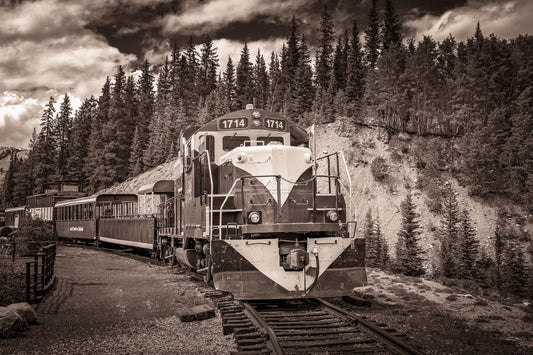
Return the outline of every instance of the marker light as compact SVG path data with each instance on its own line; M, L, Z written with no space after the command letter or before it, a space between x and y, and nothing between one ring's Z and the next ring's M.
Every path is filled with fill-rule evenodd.
M236 159L238 163L242 163L246 162L247 158L247 155L244 153L242 152L237 154Z
M248 216L249 221L254 224L256 224L260 222L261 218L261 216L259 212L251 212Z
M338 216L337 212L333 211L329 211L328 213L327 211L327 217L330 221L334 222L338 220Z

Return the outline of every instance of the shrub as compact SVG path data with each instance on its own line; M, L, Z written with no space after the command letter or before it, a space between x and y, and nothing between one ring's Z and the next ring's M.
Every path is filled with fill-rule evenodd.
M15 240L17 244L17 252L21 255L32 255L39 250L43 243L44 242L54 240L54 233L52 224L39 219L23 218L20 222L20 228L16 233Z
M371 172L375 180L379 181L383 181L386 176L388 171L388 167L385 161L386 160L381 157L377 157L372 161L371 166Z

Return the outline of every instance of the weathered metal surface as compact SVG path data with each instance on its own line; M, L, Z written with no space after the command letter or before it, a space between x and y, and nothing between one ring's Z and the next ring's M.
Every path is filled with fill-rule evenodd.
M59 238L84 239L96 239L97 234L96 229L96 220L65 220L59 221L59 219L56 223L56 233Z
M238 252L226 242L222 241L213 241L212 245L213 267L213 281L217 289L231 292L236 299L245 299L249 300L256 299L279 298L284 299L306 297L335 297L352 294L352 290L367 283L366 273L364 267L358 265L362 262L354 259L352 250L349 246L332 265L340 258L350 258L337 264L343 267L338 266L327 268L322 272L313 289L306 295L304 289L289 291L272 279L280 275L266 275L258 270L253 263ZM286 271L290 277L292 273L303 273L300 271ZM248 242L253 244L254 240L242 240L242 244ZM272 260L274 268L280 260ZM307 283L307 288L311 283L310 279Z
M116 243L121 244L142 247L151 249L154 243L155 227L155 218L149 218L135 219L133 218L126 218L122 219L99 219L99 236L100 240L110 239Z

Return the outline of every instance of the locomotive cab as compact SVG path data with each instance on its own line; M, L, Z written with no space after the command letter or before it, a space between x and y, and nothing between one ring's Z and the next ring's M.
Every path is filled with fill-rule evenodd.
M354 225L348 220L353 211L351 204L345 203L340 176L340 164L343 156L337 153L316 159L308 146L308 134L304 129L276 113L250 107L215 119L194 132L186 130L181 141L181 162L177 167L175 179L175 234L170 236L176 260L180 263L205 274L205 278L212 281L217 289L231 292L235 298L244 299L337 296L351 293L353 288L367 283L364 268L364 241L358 240L353 236ZM328 169L326 173L319 166L320 162Z

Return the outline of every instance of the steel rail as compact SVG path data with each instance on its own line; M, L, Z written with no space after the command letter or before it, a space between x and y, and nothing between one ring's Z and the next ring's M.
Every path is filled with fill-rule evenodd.
M243 301L244 312L252 322L256 324L260 330L264 332L267 336L265 342L270 351L272 355L281 355L285 354L281 346L277 337L272 329L262 317L255 309L255 308L245 301Z
M337 306L322 299L314 299L328 309L344 317L356 322L359 325L377 340L384 344L388 349L397 354L411 354L422 355L422 353L408 344L399 339L385 330L360 317L353 314Z

